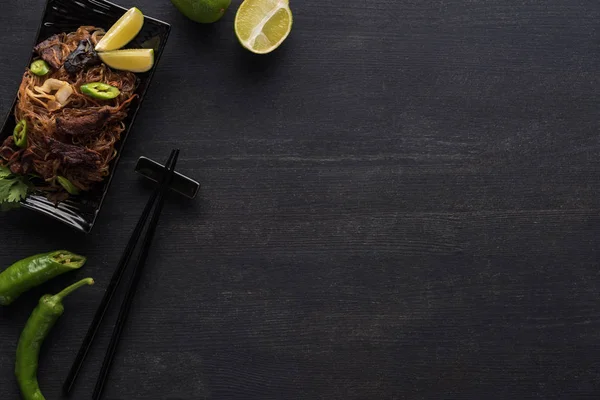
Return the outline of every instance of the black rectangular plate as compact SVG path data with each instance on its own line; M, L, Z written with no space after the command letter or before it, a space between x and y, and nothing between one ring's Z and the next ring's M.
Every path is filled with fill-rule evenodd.
M149 86L158 63L165 47L171 28L169 24L146 16L142 30L134 40L125 47L130 48L153 48L155 52L155 65L148 73L136 74L139 80L139 85L135 92L140 97L131 104L125 123L126 128L116 146L117 156L110 164L110 174L103 182L98 184L89 192L72 198L56 206L47 200L43 194L34 193L22 202L22 207L33 210L58 220L76 229L86 233L90 232L95 223L120 159L120 155ZM80 25L91 25L103 28L107 31L128 9L104 0L48 0L46 6L36 39L32 46L57 33L75 31ZM0 132L0 137L2 141L12 133L15 126L14 109L17 101L16 97ZM30 64L34 55L32 50L32 56L26 65Z

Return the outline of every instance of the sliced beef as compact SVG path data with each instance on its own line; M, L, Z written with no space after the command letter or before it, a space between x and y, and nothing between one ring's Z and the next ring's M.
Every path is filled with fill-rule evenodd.
M35 46L34 49L39 55L39 56L54 68L59 69L64 62L63 55L63 46L62 42L64 41L65 35L64 33L62 34L58 34L51 36L51 37Z
M23 175L28 173L32 170L35 157L35 155L32 150L28 149L23 150L19 148L14 144L14 140L12 136L9 136L4 142L0 150L0 157L6 161L6 164L12 173Z
M21 152L19 157L15 157L15 159L9 163L9 168L12 173L20 175L25 175L33 171L33 164L35 157L34 153L28 149Z
M16 149L18 148L14 142L14 138L11 134L11 136L8 136L4 141L2 145L2 147L6 147L14 149Z
M0 148L0 157L7 161L10 160L19 149L14 142L13 136L12 135L8 137L7 137Z
M108 107L103 107L99 109L88 109L83 112L79 111L73 112L66 110L60 116L56 118L56 132L58 135L79 136L92 136L99 133L107 122L111 119L112 113Z
M0 148L0 158L1 158L10 163L18 159L19 157L19 152L22 150L15 143L13 136L11 135L5 139Z
M0 157L4 160L8 160L13 156L14 152L14 150L8 147L3 147L1 148L0 149Z
M34 152L30 149L25 149L21 155L21 160L20 158L22 172L20 173L23 174L27 174L31 172L33 168L35 157L35 156Z
M9 167L10 171L14 174L18 174L19 175L23 174L22 169L22 164L18 161L14 161L16 162L11 163Z
M52 138L46 138L46 142L48 147L48 158L59 160L64 167L77 167L89 169L95 169L102 159L98 153L81 146L66 144Z

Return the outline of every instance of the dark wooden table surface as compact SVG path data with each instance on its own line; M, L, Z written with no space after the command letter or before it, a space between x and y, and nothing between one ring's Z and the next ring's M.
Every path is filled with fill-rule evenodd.
M233 36L233 18L240 2L235 0L222 23L199 27L181 16L168 0L122 1L174 25L171 38L94 231L87 237L26 210L0 215L2 234L1 266L35 253L64 247L90 256L86 269L53 281L0 311L0 399L19 398L12 370L17 338L38 297L90 274L98 285L82 291L66 302L67 311L48 340L41 356L40 382L49 400L58 399L61 385L150 190L132 171L138 156L164 159L172 146L184 149L179 170L203 182L202 194L193 202L172 198L165 209L152 255L117 357L106 398L115 400L278 399L575 399L600 397L600 278L599 274L600 106L600 4L595 0L420 0L342 1L291 0L296 22L289 40L276 53L259 58L244 51ZM9 110L43 9L43 0L3 1L0 13L0 111ZM76 389L74 399L89 399L111 328L106 326Z

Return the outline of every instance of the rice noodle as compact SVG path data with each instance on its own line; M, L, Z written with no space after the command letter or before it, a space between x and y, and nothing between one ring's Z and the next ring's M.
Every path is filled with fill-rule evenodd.
M69 196L57 180L58 175L65 177L81 191L89 191L95 183L100 182L109 174L109 164L116 155L115 146L125 128L123 121L130 103L136 98L135 91L137 79L133 73L113 70L103 64L87 67L75 74L70 74L62 67L42 77L35 75L28 69L24 74L19 90L15 113L16 121L27 120L27 149L18 149L8 138L0 148L0 165L9 166L13 172L39 175L43 180L38 189L47 193L49 198L57 202ZM56 124L57 118L71 118L76 114L97 114L101 109L110 111L111 117L94 133L69 137L57 133ZM94 45L103 37L105 31L92 27L81 27L74 33L57 35L55 40L56 58L51 61L61 66L68 55L75 50L81 40L89 39ZM59 141L65 144L78 146L83 151L96 153L99 157L94 157L94 164L75 167L51 152L49 146L51 140ZM82 94L79 89L81 85L92 82L105 82L120 89L120 95L113 100L96 100ZM69 95L54 93L45 93L39 89L49 79L68 82L73 92ZM25 165L23 158L25 154L34 160Z

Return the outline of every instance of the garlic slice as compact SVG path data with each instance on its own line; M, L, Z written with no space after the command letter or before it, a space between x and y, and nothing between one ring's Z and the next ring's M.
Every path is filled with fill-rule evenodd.
M67 84L68 85L64 86L57 91L55 95L57 101L63 106L67 104L70 96L73 94L73 89L71 85Z
M52 101L56 101L59 106L53 104L53 109L57 109L67 104L71 95L72 95L74 91L72 87L68 82L59 80L58 79L50 78L45 81L42 86L35 86L34 88L38 93L42 93L49 94L55 91L57 92L54 95L44 96Z

